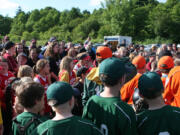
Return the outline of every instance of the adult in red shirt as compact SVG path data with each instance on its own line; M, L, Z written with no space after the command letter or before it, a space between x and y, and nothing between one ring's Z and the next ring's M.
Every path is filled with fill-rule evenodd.
M4 48L6 51L6 53L2 56L6 59L7 59L9 70L10 71L16 73L17 73L18 69L18 65L16 59L14 57L16 53L16 51L15 44L13 42L9 41L4 44Z
M152 68L151 65L155 60L156 56L156 53L152 52L149 56L149 61L146 65L146 69L149 71L151 71Z

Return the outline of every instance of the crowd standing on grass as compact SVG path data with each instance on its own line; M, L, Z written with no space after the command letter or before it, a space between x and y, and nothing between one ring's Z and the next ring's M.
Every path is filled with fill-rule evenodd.
M68 135L134 135L180 135L180 130L178 126L180 122L180 45L174 44L153 45L149 48L143 45L131 44L118 44L115 48L107 42L97 47L93 46L90 36L83 44L74 44L70 42L60 41L55 37L50 37L45 46L39 46L36 39L31 40L30 46L27 46L25 39L19 43L15 43L7 36L5 36L0 46L0 135L55 135L59 134Z

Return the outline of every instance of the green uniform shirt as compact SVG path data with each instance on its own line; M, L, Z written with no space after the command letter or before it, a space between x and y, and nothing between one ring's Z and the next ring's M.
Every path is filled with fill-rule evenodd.
M88 99L92 96L98 94L103 91L103 85L100 85L95 82L96 81L88 80L88 78L85 78L84 83L84 89L82 98L82 102L83 106L87 103Z
M92 123L90 121L84 120L81 118L77 116L73 116L66 119L60 120L49 120L39 125L36 130L35 129L32 135L102 135L99 129Z
M32 131L41 123L47 120L47 118L43 117L40 116L40 115L28 112L24 112L22 113L16 117L17 122L22 126L25 126L28 122L32 120L32 118L37 118L32 122L31 123L27 128L25 131L25 135L31 135ZM20 132L17 124L13 121L12 126L13 135L20 135Z
M170 106L166 106L159 109L153 110L146 110L138 114L137 113L138 127L138 131L140 135L180 135L180 108L178 108Z
M104 135L136 135L136 117L132 107L121 101L122 100L118 97L106 98L95 95L96 96L91 97L84 108L83 113L83 118L86 118L90 120L95 124L96 124L98 128L100 128Z

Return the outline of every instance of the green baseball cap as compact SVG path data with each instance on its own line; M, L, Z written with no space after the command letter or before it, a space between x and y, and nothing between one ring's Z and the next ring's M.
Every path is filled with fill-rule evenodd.
M58 101L52 105L54 106L58 106L57 105L63 104L70 100L74 94L73 87L72 89L71 85L65 82L61 82L60 81L56 82L50 85L47 90L46 95L47 93L47 100L53 100Z
M117 79L123 76L126 72L125 65L124 61L121 60L117 58L113 57L106 59L102 61L99 67L99 75L104 74L111 78L112 79Z
M158 96L157 93L159 93L164 89L163 84L159 75L155 72L147 72L145 73L139 78L138 85L140 95L141 95L147 98L152 99L157 97Z

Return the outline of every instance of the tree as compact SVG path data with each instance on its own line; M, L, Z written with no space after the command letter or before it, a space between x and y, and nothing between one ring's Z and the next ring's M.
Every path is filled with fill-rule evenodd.
M4 17L0 15L0 34L5 35L6 35L10 32L12 21L13 19L9 17Z

